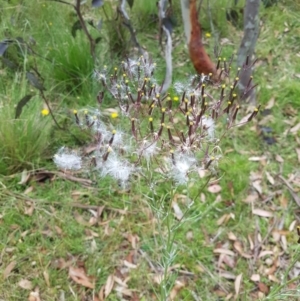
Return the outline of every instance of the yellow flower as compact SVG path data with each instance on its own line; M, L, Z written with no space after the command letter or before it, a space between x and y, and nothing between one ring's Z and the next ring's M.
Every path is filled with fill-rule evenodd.
M180 98L176 96L174 97L173 98L174 101L178 101L179 99Z
M115 119L116 118L118 117L118 113L117 112L113 112L112 114L111 112L111 118Z
M41 112L42 115L45 116L49 115L49 110L47 109L43 109Z
M211 34L209 33L207 33L205 34L206 38L210 38L211 36Z

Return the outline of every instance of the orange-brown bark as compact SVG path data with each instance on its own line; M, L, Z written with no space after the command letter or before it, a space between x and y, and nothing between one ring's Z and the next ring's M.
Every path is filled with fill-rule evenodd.
M198 20L198 17L196 4L196 0L190 0L190 9L191 31L191 35L189 45L189 52L191 60L198 74L206 74L212 73L214 77L216 74L216 67L206 52L202 42L202 33L200 24Z

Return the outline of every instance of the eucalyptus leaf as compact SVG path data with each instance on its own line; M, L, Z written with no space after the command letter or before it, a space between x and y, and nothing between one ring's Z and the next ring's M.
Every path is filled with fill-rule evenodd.
M71 33L74 38L76 37L76 34L77 30L81 30L82 28L80 21L81 20L77 20L76 23L75 21L71 29Z
M135 0L127 0L127 2L131 9L133 7L134 1Z
M96 28L99 30L101 30L103 22L101 18L97 24Z
M104 2L103 0L92 0L92 7L99 7L103 6Z
M39 78L33 73L31 72L26 72L26 76L32 86L41 91L45 90L45 89Z
M165 27L170 33L171 34L173 30L173 23L170 17L165 17L167 18L163 18L162 23Z
M95 43L98 44L102 39L102 37L98 37L95 39Z
M19 67L16 63L5 57L2 57L1 60L3 64L4 65L9 68L13 70L19 69L17 68Z
M34 95L27 95L21 99L18 103L16 107L15 117L16 119L19 118L22 112L23 107L27 104L32 97Z
M1 41L0 44L0 56L3 56L5 52L9 46L10 42L9 40L3 40L5 41Z

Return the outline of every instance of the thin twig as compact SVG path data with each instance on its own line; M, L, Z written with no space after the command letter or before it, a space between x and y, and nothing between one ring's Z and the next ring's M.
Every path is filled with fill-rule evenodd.
M287 187L290 193L295 201L300 208L300 198L295 192L293 188L290 184L282 175L278 175L278 177Z
M85 22L82 15L81 10L81 0L76 0L76 1L75 5L72 4L62 0L48 0L68 5L72 6L76 12L77 16L79 19L82 29L87 37L89 41L90 47L90 52L94 61L95 61L95 53L96 43L95 41L90 34L88 30Z
M137 47L140 53L143 54L145 53L144 49L142 48L137 39L135 32L133 28L128 14L127 13L125 6L126 6L126 0L120 0L120 4L117 9L118 13L120 14L123 19L122 24L126 27L127 27L130 33L131 37L131 39L136 47Z
M59 124L56 119L54 115L50 105L43 91L44 90L40 90L41 95L46 104L52 118L54 122L58 128L58 129L63 130L63 129Z
M88 30L85 22L82 15L81 10L81 0L76 0L76 6L74 7L80 22L82 28L89 41L90 45L90 52L93 58L94 61L95 59L95 51L96 43L95 41L90 34Z

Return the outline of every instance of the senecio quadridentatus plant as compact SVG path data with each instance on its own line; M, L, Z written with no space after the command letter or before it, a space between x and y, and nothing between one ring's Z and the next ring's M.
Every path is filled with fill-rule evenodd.
M156 66L146 54L135 60L131 59L122 62L121 68L114 68L110 73L106 66L100 71L94 71L94 78L103 86L97 97L99 109L90 109L74 110L74 120L77 126L92 133L95 147L92 153L86 154L82 151L76 151L63 147L54 155L54 162L60 169L91 169L99 173L100 177L111 176L123 187L128 185L132 176L138 173L142 174L147 171L157 172L178 184L185 184L192 177L197 175L201 169L214 171L222 154L219 144L224 134L234 126L250 122L256 115L260 108L256 108L242 119L238 115L240 108L235 90L239 80L239 74L249 67L240 68L230 81L231 69L223 60L218 59L219 80L212 82L210 76L203 75L192 77L188 84L174 83L175 97L168 94L160 95L161 87L153 77ZM116 101L116 108L108 119L100 108L108 91ZM251 77L244 93L253 88ZM218 135L217 127L218 123L222 129ZM226 75L226 84L224 84L224 75Z

